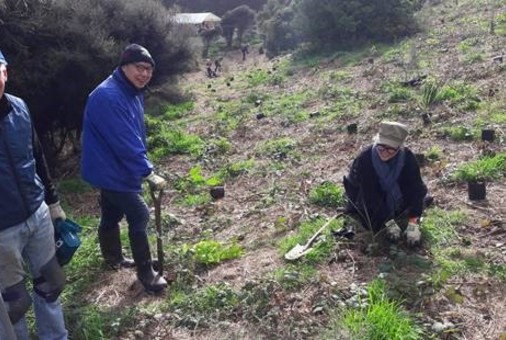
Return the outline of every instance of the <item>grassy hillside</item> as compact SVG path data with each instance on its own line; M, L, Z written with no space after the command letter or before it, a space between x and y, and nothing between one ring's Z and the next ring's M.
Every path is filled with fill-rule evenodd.
M84 227L83 244L68 269L69 283L63 297L68 326L74 339L483 339L496 339L506 337L506 261L505 201L506 61L499 60L506 42L506 6L502 1L460 0L427 5L417 16L425 30L413 37L389 46L372 46L356 51L324 56L285 56L270 61L253 50L244 63L238 50L226 54L221 75L209 80L202 70L183 79L189 100L179 105L150 105L148 121L150 156L172 184L163 197L163 236L167 277L174 281L163 296L146 296L138 286L133 270L106 271L101 262L96 235L98 216L97 192L75 178L63 180L59 185L68 213ZM354 157L371 141L381 120L395 120L408 124L411 132L406 145L428 159L421 172L436 203L426 211L422 224L423 244L416 248L387 244L380 236L358 229L353 240L332 235L343 226L343 218L332 222L311 253L296 262L285 261L283 255L298 243L303 244L344 203L341 181ZM465 181L474 176L487 178L487 201L468 201ZM495 129L494 142L482 142L481 131L486 128ZM214 200L209 191L216 186L224 186L225 197ZM357 123L358 133L348 133L348 125ZM154 224L150 230L155 255ZM123 233L125 249L128 244L124 227ZM148 191L145 198L152 204Z

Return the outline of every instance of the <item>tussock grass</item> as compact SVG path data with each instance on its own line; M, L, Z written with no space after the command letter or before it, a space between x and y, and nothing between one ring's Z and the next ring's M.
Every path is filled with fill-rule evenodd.
M402 307L400 303L392 300L387 297L386 285L384 281L376 279L369 284L367 290L367 298L360 303L360 307L356 308L350 306L336 316L332 322L330 330L326 332L323 338L328 339L332 338L330 334L347 334L343 338L354 339L390 340L423 339L423 333L420 327L416 325L412 318Z
M506 153L501 153L491 157L487 157L458 166L453 176L454 179L458 181L491 181L500 178L506 174Z

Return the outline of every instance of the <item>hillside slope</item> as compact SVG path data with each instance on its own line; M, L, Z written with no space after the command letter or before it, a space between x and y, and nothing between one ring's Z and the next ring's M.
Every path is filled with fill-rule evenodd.
M103 325L110 337L162 339L264 339L354 338L340 322L343 311L357 300L366 285L379 276L386 280L391 298L399 302L424 333L419 338L466 339L497 339L506 335L506 232L504 228L506 187L504 176L487 183L487 201L469 201L465 182L452 178L457 168L484 155L504 154L506 142L506 62L500 60L506 44L506 6L503 2L467 1L444 1L425 7L418 15L426 31L391 46L375 46L359 51L297 61L290 55L268 61L254 50L243 63L237 50L224 56L223 69L218 78L208 79L202 70L181 80L186 90L193 95L194 105L165 124L203 139L206 148L198 156L189 154L160 157L158 166L170 176L172 186L163 199L163 215L167 232L164 236L168 272L174 283L163 297L143 296L134 284L133 272L95 273L100 278L75 297L81 307L92 305L104 314L112 314L120 326ZM423 226L424 243L416 248L390 245L359 229L353 240L335 238L326 232L327 256L321 260L306 259L292 264L283 260L283 252L291 237L300 236L302 226L310 221L321 223L335 213L335 208L315 204L311 197L319 186L330 181L339 187L351 161L363 147L371 143L380 120L395 120L408 124L411 132L407 144L416 153L423 153L430 159L421 171L436 204L428 210ZM184 247L208 239L243 247L244 255L206 267L189 260ZM98 214L95 202L96 191L83 194L64 193L65 201L81 216ZM211 201L206 180L225 170L225 198ZM481 128L493 128L497 138L491 143L480 141ZM197 186L189 173L198 166L204 182ZM71 271L75 271L89 253L80 253ZM358 134L347 133L348 125L357 124ZM67 306L67 312L74 317L76 306ZM331 226L334 231L342 227L342 219ZM91 235L87 245L96 252ZM75 286L82 279L71 275ZM492 18L495 34L489 33ZM438 95L432 96L429 84Z

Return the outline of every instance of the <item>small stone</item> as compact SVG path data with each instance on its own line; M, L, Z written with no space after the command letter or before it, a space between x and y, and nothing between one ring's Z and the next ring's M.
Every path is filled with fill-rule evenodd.
M432 330L436 333L442 333L445 329L445 325L443 323L439 322L435 322L432 326Z

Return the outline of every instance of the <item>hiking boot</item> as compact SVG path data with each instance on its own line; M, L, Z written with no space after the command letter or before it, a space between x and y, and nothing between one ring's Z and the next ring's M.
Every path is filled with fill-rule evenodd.
M99 243L102 255L107 266L112 269L127 268L131 268L135 266L135 262L131 259L128 258L123 255L122 250L120 236L120 230L119 225L109 229L101 228L99 226L98 235Z
M156 293L160 292L167 287L167 281L156 271L153 268L149 245L147 235L143 234L137 234L135 235L130 235L130 240L132 252L137 269L137 276L147 292L151 292Z

